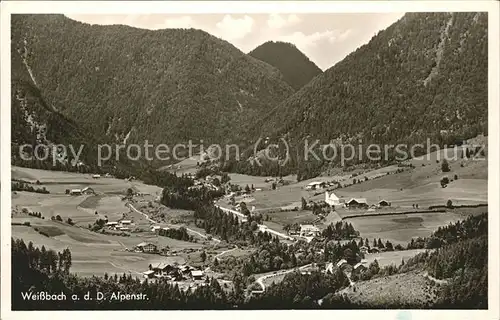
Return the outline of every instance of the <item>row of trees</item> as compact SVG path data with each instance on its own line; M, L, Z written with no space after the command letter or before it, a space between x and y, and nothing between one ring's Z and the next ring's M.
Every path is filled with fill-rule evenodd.
M47 187L36 188L27 183L23 182L19 182L13 181L11 183L11 190L14 191L23 191L39 193L43 194L47 194L51 193L45 188Z
M340 240L351 239L360 235L359 231L356 231L352 225L353 224L343 221L339 221L334 224L333 223L327 226L322 232L322 236L329 240Z
M258 223L253 216L248 216L246 222L240 223L237 217L232 214L227 214L220 209L212 205L203 205L194 210L194 216L196 225L204 229L209 234L217 235L223 240L228 241L242 245L251 245L263 243L272 240L272 236L267 232L258 231Z
M181 227L177 229L173 228L164 229L160 229L158 233L161 236L163 236L171 238L178 240L193 242L194 241L194 237L188 234L187 230L185 227Z
M223 191L213 190L203 186L199 188L193 188L187 189L183 188L167 187L164 188L162 194L161 203L166 206L171 208L178 209L194 210L200 206L207 205L211 203L216 199L223 195Z

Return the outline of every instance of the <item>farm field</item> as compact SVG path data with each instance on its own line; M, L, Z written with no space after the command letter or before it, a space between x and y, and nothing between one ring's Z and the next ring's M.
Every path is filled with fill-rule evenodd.
M409 181L412 173L406 172L377 179L334 191L339 198L347 200L351 198L366 198L369 204L373 204L383 199L391 202L393 207L412 208L412 204L418 204L420 209L435 205L445 205L448 199L452 200L455 205L487 203L488 186L487 180L479 179L461 179L451 182L446 188L442 188L437 177L433 182L422 185L416 186L410 189L398 189L394 186L403 180ZM319 200L325 196L320 197L313 198Z
M33 182L38 180L51 194L43 194L27 192L18 192L12 195L12 208L20 209L25 208L31 211L40 212L47 219L53 216L60 215L65 220L70 217L77 225L84 226L91 224L98 218L104 219L106 216L110 222L121 219L130 210L121 199L126 193L129 188L143 194L143 198L150 201L154 200L161 192L161 188L145 184L139 181L128 181L120 179L108 178L93 179L91 174L86 174L50 171L18 167L11 167L12 178ZM86 187L90 187L95 191L96 195L86 195L72 196L65 193L66 189L80 189Z
M436 300L439 287L426 278L424 274L415 272L408 272L410 273L398 274L374 279L367 281L362 281L358 282L353 286L347 288L337 293L339 295L346 295L349 299L355 303L360 303L372 307L378 307L394 305L400 305L406 303L411 303L411 305L417 305L421 307L425 307Z
M140 235L133 234L129 237L106 235L89 231L89 230L54 221L48 221L32 217L15 217L12 222L21 223L27 221L31 222L31 227L15 225L12 226L12 237L22 239L27 243L31 241L36 245L60 251L68 247L72 252L73 271L84 276L110 274L116 272L121 273L125 272L139 275L142 272L146 270L149 264L163 261L183 263L185 259L182 255L165 257L159 255L124 251L127 248L132 248L139 243L146 241L156 244L161 248L167 246L173 249L199 249L203 247L201 244L191 243L163 237ZM35 228L50 235L49 237L40 234Z
M393 165L373 170L356 170L352 172L339 172L330 176L322 176L298 182L295 176L290 176L283 178L291 183L287 185L280 186L275 190L270 190L270 184L264 182L266 177L255 177L239 174L230 174L232 182L242 186L254 184L255 188L266 187L261 191L252 193L252 204L257 210L269 208L291 207L300 207L300 200L303 196L306 200L323 201L325 196L323 190L305 190L305 186L313 181L323 182L334 180L348 186L334 191L339 198L347 201L352 198L366 198L369 204L374 204L383 199L391 202L393 207L412 208L412 204L418 204L420 209L435 205L444 205L449 198L457 205L487 203L488 192L487 173L488 164L487 160L449 160L450 172L445 173L441 172L441 163L436 163L436 159L443 159L446 152L449 158L454 149L446 149L425 156L421 159L413 159L406 162L415 165L414 169L404 168ZM442 188L439 181L445 176L452 180L456 174L458 179L450 182L446 188ZM364 176L370 180L352 185L353 180L364 180ZM403 168L404 172L394 173ZM356 177L350 177L354 173Z
M449 210L445 212L414 214L405 214L385 216L376 216L348 218L343 221L351 223L355 229L359 231L361 237L371 240L374 238L380 238L385 241L388 240L394 244L406 244L414 237L427 237L439 227L462 220L472 214L479 214L481 210ZM482 211L486 211L487 209L482 208Z
M426 249L411 249L413 250L391 251L384 252L378 253L370 253L365 255L366 267L376 259L380 267L387 266L393 264L398 267L401 264L402 260L406 261L410 258L418 254L426 251Z

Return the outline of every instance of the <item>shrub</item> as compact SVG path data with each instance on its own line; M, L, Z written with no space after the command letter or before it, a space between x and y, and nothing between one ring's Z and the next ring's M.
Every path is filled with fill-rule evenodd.
M442 172L449 172L450 170L450 168L448 162L447 163L446 159L444 159L441 165Z
M446 204L446 207L451 208L453 208L453 205L452 200L448 200Z

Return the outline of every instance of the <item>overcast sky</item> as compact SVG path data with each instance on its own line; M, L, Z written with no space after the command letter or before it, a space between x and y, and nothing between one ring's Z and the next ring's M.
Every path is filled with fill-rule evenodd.
M67 15L68 17L76 20L93 24L122 24L151 30L170 28L192 28L201 29L211 34L228 41L244 52L247 53L259 45L267 41L286 41L294 44L324 71L360 46L368 42L377 32L386 28L397 20L405 13L329 13L327 14L200 14L176 15L157 14L127 15Z

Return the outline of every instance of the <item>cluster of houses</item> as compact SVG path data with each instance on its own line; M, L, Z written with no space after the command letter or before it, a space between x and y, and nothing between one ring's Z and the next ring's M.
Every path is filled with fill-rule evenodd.
M221 176L213 175L208 176L203 180L197 180L194 174L188 174L188 177L193 180L194 180L194 185L188 188L189 189L199 189L203 187L207 188L207 189L215 191L220 189L221 187L215 185L215 179L218 179L220 182Z
M122 220L119 222L108 222L104 225L108 228L112 230L119 231L129 231L132 224L132 221L130 220Z
M155 279L162 278L168 280L176 281L191 280L204 280L205 275L203 271L195 268L191 266L185 265L170 264L163 262L158 263L149 265L149 270L143 272L145 277L150 279L157 278Z
M339 206L352 209L366 209L371 208L373 209L387 207L391 206L391 203L386 200L382 199L375 205L370 206L365 198L352 198L347 201L345 199L341 199L333 192L325 191L325 201L328 205L333 206Z

